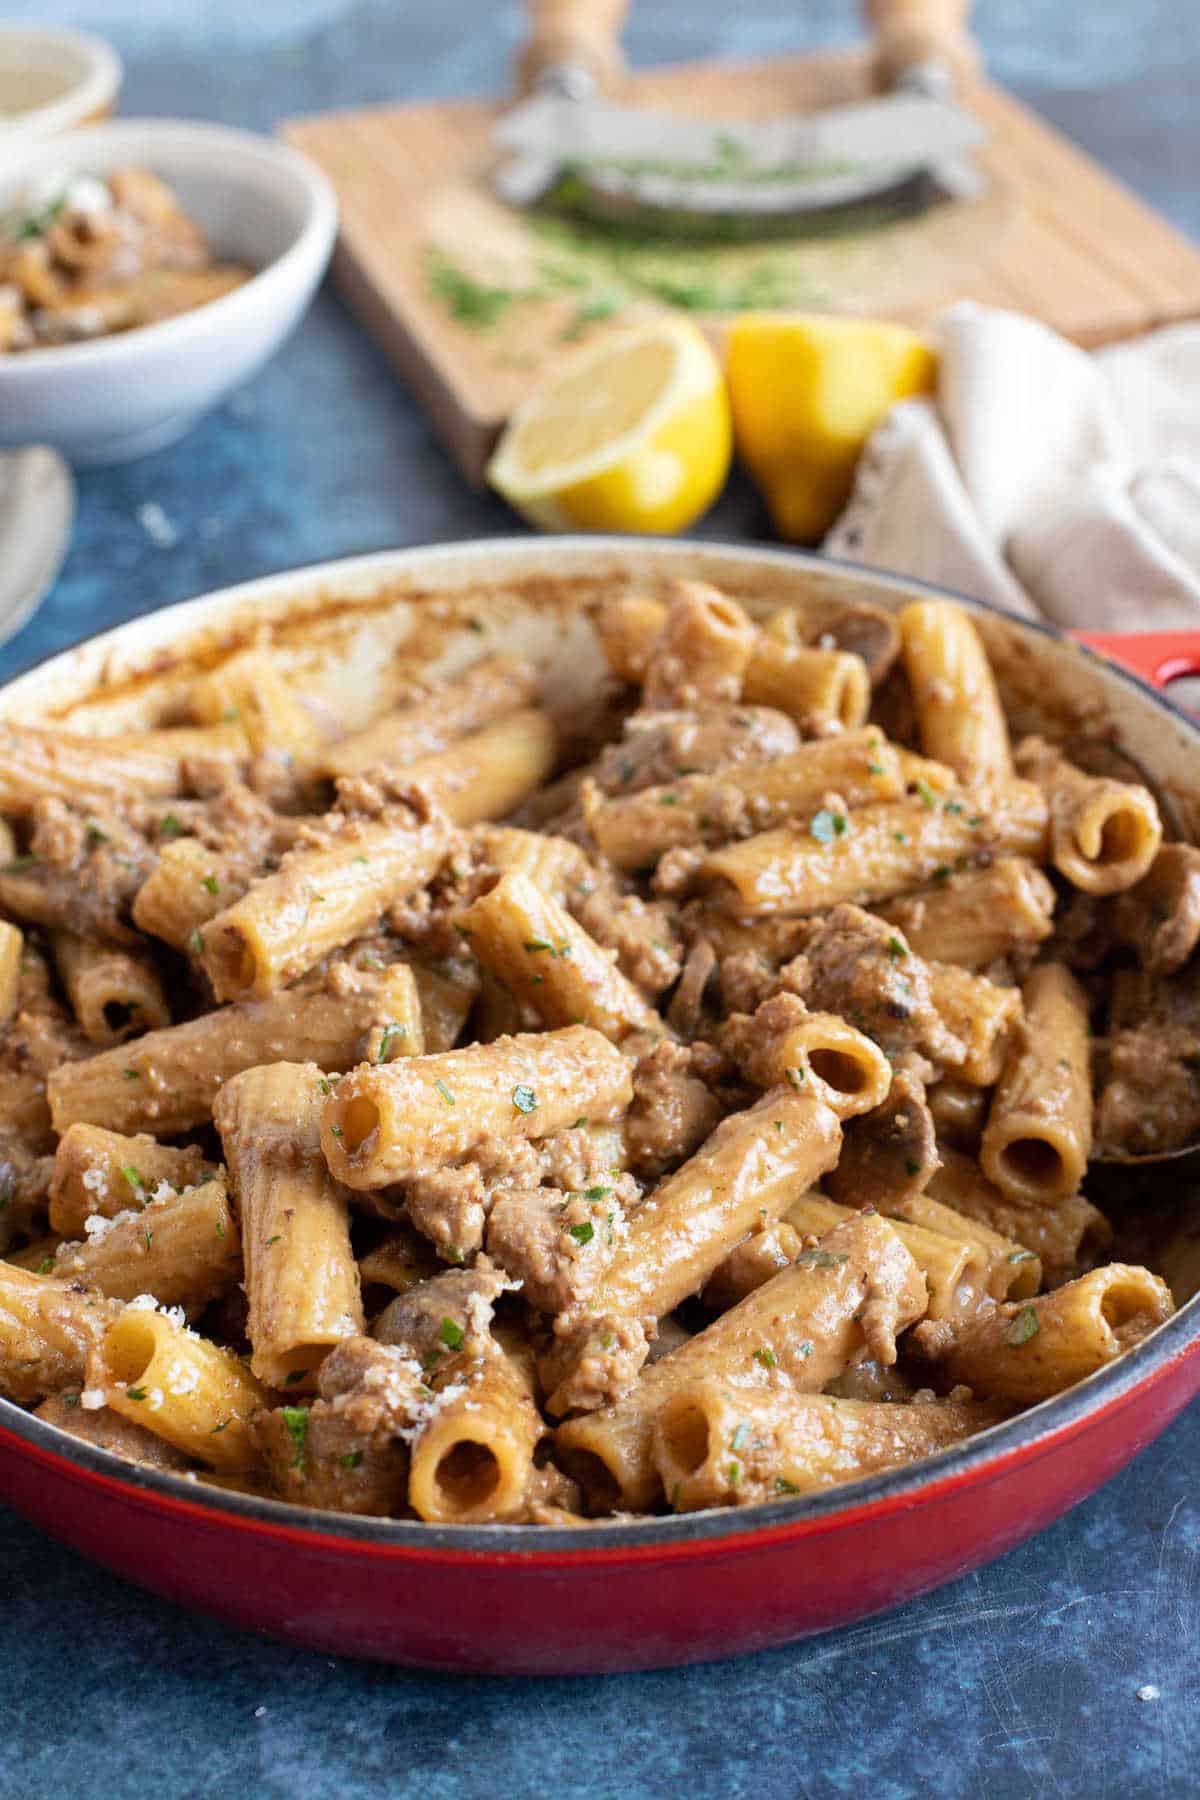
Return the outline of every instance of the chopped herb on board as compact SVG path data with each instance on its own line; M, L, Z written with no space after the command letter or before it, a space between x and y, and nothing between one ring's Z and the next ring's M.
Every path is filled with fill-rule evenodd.
M1028 1305L1021 1308L1012 1320L1005 1333L1005 1342L1012 1347L1020 1347L1032 1339L1039 1331L1040 1327L1038 1317L1033 1307Z

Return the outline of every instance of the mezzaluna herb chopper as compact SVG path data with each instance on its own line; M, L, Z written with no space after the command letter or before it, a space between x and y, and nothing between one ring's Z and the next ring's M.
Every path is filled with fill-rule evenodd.
M605 93L622 69L617 40L629 0L528 0L530 33L518 70L527 97L494 128L493 144L504 154L494 173L495 190L511 205L543 206L658 235L727 239L811 232L861 224L864 214L885 217L920 210L942 198L971 198L980 192L984 179L969 155L986 137L982 127L953 101L957 76L977 63L967 29L968 0L864 0L867 25L873 34L879 95L866 101L803 114L714 122L620 104Z

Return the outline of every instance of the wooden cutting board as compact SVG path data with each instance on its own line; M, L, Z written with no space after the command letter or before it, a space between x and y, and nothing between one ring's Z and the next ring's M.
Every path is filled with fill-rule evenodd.
M952 300L965 297L1034 314L1086 347L1200 314L1200 251L1081 152L998 88L980 80L961 96L992 134L981 158L990 180L980 199L943 204L916 218L882 223L849 235L754 247L634 246L585 225L541 220L509 210L491 194L489 133L501 103L429 104L329 114L286 123L282 134L323 167L337 189L342 219L333 272L343 292L422 402L466 475L477 483L502 424L551 358L634 310L679 302L715 332L731 309L750 303L892 317L919 324ZM692 63L629 77L622 97L717 119L840 103L868 91L867 56L842 54L745 65Z

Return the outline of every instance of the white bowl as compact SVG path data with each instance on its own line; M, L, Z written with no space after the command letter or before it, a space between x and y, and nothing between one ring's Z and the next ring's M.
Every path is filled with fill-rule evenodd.
M104 117L113 109L124 72L120 58L106 42L87 33L14 20L0 23L0 148L82 126Z
M240 288L173 319L82 343L0 355L0 446L51 443L79 467L128 461L172 442L274 352L302 315L327 265L336 232L337 210L332 188L320 171L298 152L259 135L222 126L151 120L121 120L33 144L0 147L0 212L18 202L27 184L57 172L103 174L119 166L144 165L165 179L207 234L219 259L247 264L258 272Z

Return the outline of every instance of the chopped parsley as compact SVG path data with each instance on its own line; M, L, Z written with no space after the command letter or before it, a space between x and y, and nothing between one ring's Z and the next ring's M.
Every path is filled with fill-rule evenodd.
M802 1066L788 1067L787 1078L793 1088L800 1088L806 1079L806 1071Z
M307 1369L297 1369L288 1373L284 1385L287 1387L293 1386L305 1380L311 1371Z
M594 1226L589 1222L583 1222L569 1226L569 1235L581 1246L588 1244L594 1237Z
M126 1389L126 1394L127 1398L136 1402L144 1401L147 1397L147 1388L139 1386L137 1387L130 1387Z
M137 1170L131 1165L121 1165L119 1171L141 1203L141 1195L144 1190L145 1185Z
M846 833L848 828L848 821L845 815L823 808L814 815L810 825L810 833L818 841L824 844L829 844Z
M893 935L889 937L887 947L890 960L894 962L909 955L907 949L900 937Z
M803 1490L795 1484L783 1477L776 1477L775 1484L775 1490L777 1494L786 1495L799 1495Z
M513 1088L511 1099L514 1107L519 1113L527 1115L537 1108L538 1103L535 1090L527 1084L519 1084Z
M456 1103L455 1098L443 1080L439 1079L435 1083L436 1089L446 1104L453 1107Z
M762 1346L754 1351L754 1359L764 1367L770 1369L778 1366L777 1359L773 1350L770 1346Z
M198 955L203 953L204 947L204 943L200 929L196 927L191 934L189 941L191 947L194 953Z
M141 1072L135 1069L126 1067L123 1071L123 1075L124 1079L129 1080L139 1079Z
M104 831L96 821L89 819L86 824L87 837L91 843L98 844L110 841L108 833Z
M215 1227L215 1232L218 1238L223 1239L226 1234L225 1224L223 1219L218 1218Z
M727 1479L730 1486L736 1488L739 1484L741 1479L742 1471L740 1463L736 1461L732 1461L728 1464L727 1471Z
M937 804L937 798L930 784L923 778L918 778L913 784L914 790L925 806L931 810L935 809Z
M553 946L549 941L539 939L527 941L523 947L528 953L549 952L553 955Z
M869 761L867 765L868 772L873 775L882 775L886 772L883 765L874 761Z
M586 1127L588 1121L587 1116L581 1115L572 1125L569 1129L580 1129Z
M281 1240L282 1234L274 1234L265 1241L264 1247L270 1247Z
M305 1462L309 1427L309 1410L302 1407L285 1406L280 1409L280 1416L293 1446L292 1467L302 1468Z
M934 869L932 877L933 882L938 885L945 885L949 880L952 872L949 865L943 864Z
M210 895L216 896L219 892L219 880L214 876L210 874L202 878L201 885L207 890Z
M897 830L893 832L893 837L896 842L902 845L906 845L908 841L907 835L901 831Z
M152 1231L148 1229L144 1232L145 1245L148 1252L150 1250L152 1243Z
M1032 1306L1028 1305L1021 1308L1012 1320L1005 1333L1005 1342L1012 1347L1020 1347L1029 1341L1038 1333L1040 1326L1037 1314Z
M169 812L161 818L159 825L160 835L170 838L178 836L184 832L184 825L174 812Z
M917 1176L920 1172L920 1162L910 1158L905 1161L906 1173L911 1177Z
M389 1045L393 1039L399 1040L404 1038L407 1034L406 1027L393 1023L389 1023L384 1026L376 1059L378 1063L386 1062ZM327 1084L322 1083L324 1087L328 1091Z
M340 1465L347 1470L357 1469L363 1461L364 1453L360 1448L345 1454L339 1458Z
M450 1349L456 1351L462 1348L464 1341L464 1333L462 1327L449 1317L443 1317L440 1327L439 1335L443 1344Z
M678 796L673 793L668 793L661 796L659 804L663 806L674 806L678 805Z
M37 1272L43 1275L49 1273L54 1265L54 1260L53 1256L45 1256L39 1265Z
M589 1201L598 1201L608 1196L611 1192L611 1186L597 1185L582 1191L582 1197Z

